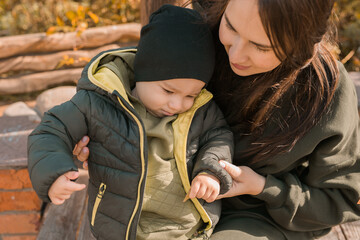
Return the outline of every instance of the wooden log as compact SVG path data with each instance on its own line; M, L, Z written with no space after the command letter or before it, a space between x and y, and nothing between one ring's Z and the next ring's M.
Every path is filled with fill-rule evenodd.
M360 221L356 221L354 222L350 222L333 227L330 233L327 235L323 237L319 238L319 240L339 240L356 239L360 239Z
M83 68L76 68L72 69L68 69L37 73L25 75L15 78L0 79L0 94L14 94L27 93L36 91L43 90L49 87L49 86L58 85L62 83L68 83L70 82L77 83L81 75Z
M139 40L141 25L138 23L125 23L127 24L114 25L102 27L90 28L84 31L78 36L78 32L58 33L50 35L46 35L46 33L41 33L11 36L0 38L0 58L4 58L16 55L22 55L32 53L50 52L86 48L93 48L116 42L129 40L134 41Z
M79 229L79 222L85 212L87 191L86 188L84 190L77 192L73 193L70 199L66 200L62 205L56 205L50 204L44 216L44 222L40 229L37 240L71 240L76 239L76 235ZM79 178L76 182L87 184L88 182L88 178L87 171L81 169Z
M130 42L132 43L118 44L110 44L99 48L91 49L87 49L74 51L70 50L47 54L18 56L5 59L0 59L0 74L5 73L11 71L21 71L28 70L38 72L54 70L62 66L74 68L77 67L84 67L92 57L101 52L107 50L132 45L136 45L136 42ZM67 62L70 65L66 65Z
M87 207L87 201L85 205L86 207L85 212L81 220L79 232L77 235L77 240L96 240L96 239L92 234L90 228L90 223L88 218Z

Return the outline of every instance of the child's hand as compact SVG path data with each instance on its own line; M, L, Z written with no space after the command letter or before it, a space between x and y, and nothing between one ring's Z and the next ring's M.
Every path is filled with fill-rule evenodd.
M57 178L51 186L48 192L48 195L53 204L58 205L62 204L65 200L70 198L71 194L75 191L79 191L84 189L86 186L85 184L81 184L70 181L77 179L79 176L79 172L74 171L70 171L66 173Z
M189 191L187 195L184 200L185 201L189 198L201 198L205 200L205 201L209 203L215 201L220 191L220 181L214 176L210 174L200 174L196 176L193 180Z

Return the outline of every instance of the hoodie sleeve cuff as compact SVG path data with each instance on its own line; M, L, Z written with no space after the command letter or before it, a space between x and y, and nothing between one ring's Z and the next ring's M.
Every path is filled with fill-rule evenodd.
M287 198L288 192L286 189L286 186L284 182L276 178L271 175L266 176L266 181L264 189L260 194L253 196L256 198L262 200L269 206L273 208L281 207L286 198Z

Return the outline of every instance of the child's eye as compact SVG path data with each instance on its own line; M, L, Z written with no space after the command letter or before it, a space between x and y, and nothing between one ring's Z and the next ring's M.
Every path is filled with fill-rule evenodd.
M164 91L169 94L173 93L173 92L164 88L163 89Z

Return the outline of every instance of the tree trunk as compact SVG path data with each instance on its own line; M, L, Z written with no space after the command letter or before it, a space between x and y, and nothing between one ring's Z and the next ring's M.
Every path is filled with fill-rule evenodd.
M180 6L187 2L186 0L141 0L140 5L140 17L141 25L146 25L148 22L150 15L155 11L165 4L170 4Z

